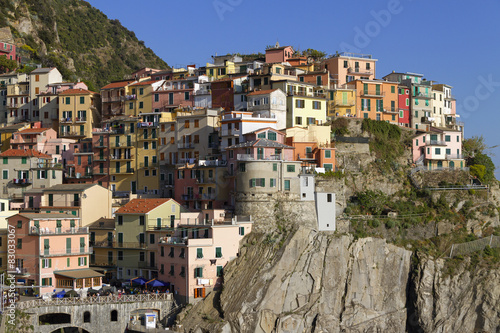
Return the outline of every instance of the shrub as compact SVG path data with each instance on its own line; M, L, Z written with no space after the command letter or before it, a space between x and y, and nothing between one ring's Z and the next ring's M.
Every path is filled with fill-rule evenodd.
M396 224L394 220L387 220L385 224L385 225L387 229L391 229L391 228L395 227Z

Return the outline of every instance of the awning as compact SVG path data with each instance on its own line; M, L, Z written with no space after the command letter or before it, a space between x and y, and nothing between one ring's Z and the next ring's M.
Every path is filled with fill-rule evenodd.
M55 274L74 279L88 278L99 277L105 276L104 275L91 269L79 269L77 270L70 270L58 271L54 271L54 275Z

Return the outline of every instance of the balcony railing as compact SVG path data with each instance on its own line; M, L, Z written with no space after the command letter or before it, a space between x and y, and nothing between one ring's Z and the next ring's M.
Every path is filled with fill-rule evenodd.
M433 95L429 92L427 93L419 91L420 92L413 92L412 95L413 97L422 98L432 98Z
M110 159L113 160L130 160L134 159L134 155L132 154L128 154L130 155L110 155Z
M266 157L263 155L258 155L256 156L252 154L237 154L237 160L244 161L264 160L281 160L281 155L271 155Z
M398 109L394 107L389 107L391 108L385 108L384 107L383 112L388 113L398 113L399 111Z
M78 228L80 227L66 228L58 228L52 229L41 227L32 226L29 231L29 235L52 235L73 234L88 234L89 231L88 227L84 227Z
M91 247L85 246L85 247L78 249L79 248L63 249L51 250L50 248L40 252L40 256L42 257L55 256L78 255L93 254L93 248Z
M308 160L315 159L315 157L313 153L311 152L312 153L299 154L297 155L297 159L300 160Z
M337 106L354 106L355 104L355 100L353 99L341 100L337 99L332 101L331 101L334 107Z
M178 145L178 149L194 149L194 143L190 142L185 142L187 143L179 143Z
M67 118L62 118L60 119L60 123L71 123L73 122L73 118L71 117L65 117Z
M203 178L198 178L196 179L196 183L201 184L208 184L215 183L215 179L213 178L205 178L201 177Z
M12 182L13 184L20 185L28 185L32 183L33 182L29 179L13 179Z
M448 160L460 159L464 159L464 156L461 154L446 154L445 157Z
M111 169L111 173L120 174L132 174L136 171L135 170L134 168L128 168L124 170L120 169L116 170L118 169Z
M241 133L242 132L238 129L225 129L221 131L221 135L224 136L239 136Z
M192 93L195 95L204 95L211 94L211 90L203 89L199 89L201 90L197 90Z
M438 145L439 146L445 146L447 145L445 141L437 140L431 140L427 142L426 141L426 146Z
M83 123L87 121L87 117L78 117L74 120L78 123Z
M362 96L373 97L383 97L385 96L385 92L383 92L375 90L362 90L361 93Z
M353 74L368 75L372 75L373 73L374 72L370 69L365 69L357 67L351 68L353 67L349 67L348 69L348 73Z

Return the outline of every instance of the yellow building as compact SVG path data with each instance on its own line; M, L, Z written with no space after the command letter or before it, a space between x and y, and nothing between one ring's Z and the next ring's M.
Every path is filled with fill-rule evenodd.
M153 108L152 104L153 102L153 98L152 93L160 86L163 81L146 80L135 83L129 85L125 88L126 92L124 105L125 111L125 115L132 116L138 116L143 113L148 113L152 112Z
M89 225L90 238L90 244L93 248L93 254L90 255L90 266L91 268L104 274L106 278L104 282L108 282L111 278L116 277L116 262L117 258L116 254L116 250L113 246L113 243L116 237L115 218L101 218Z
M356 89L337 89L329 92L328 111L328 117L356 117Z
M175 226L175 221L180 219L181 205L172 199L133 199L115 212L116 230L116 238L114 244L117 254L117 278L128 279L140 276L151 279L158 277L157 252L158 244L161 240L160 237L165 237L170 234L170 230Z
M10 149L10 143L13 133L15 133L25 129L30 128L30 127L29 123L18 123L20 124L9 125L11 126L0 127L1 152L3 152L9 149Z
M105 122L106 126L111 130L110 137L110 187L113 192L131 192L134 194L145 194L155 196L159 195L159 176L158 153L160 120L162 115L161 113L144 113L139 117L123 116L113 118Z
M98 109L101 103L99 94L94 92L83 89L69 89L59 93L59 137L75 139L92 138L92 129L98 125L99 121L100 113Z

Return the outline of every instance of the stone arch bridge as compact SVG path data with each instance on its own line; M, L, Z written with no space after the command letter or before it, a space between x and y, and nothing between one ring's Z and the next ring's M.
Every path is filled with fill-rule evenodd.
M65 328L71 327L78 328L80 332L99 333L103 332L110 333L121 333L125 332L131 316L139 310L155 310L158 314L158 321L166 325L169 317L177 310L176 304L171 294L140 294L138 295L119 295L102 296L95 298L68 298L44 300L39 299L16 303L16 309L22 311L30 316L29 322L34 328L34 332L49 333Z

